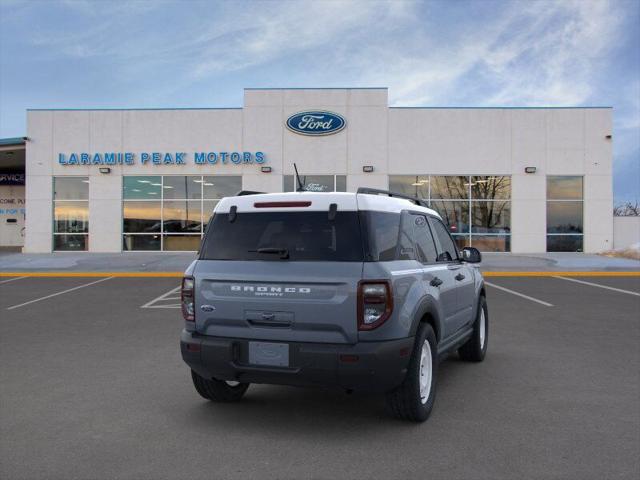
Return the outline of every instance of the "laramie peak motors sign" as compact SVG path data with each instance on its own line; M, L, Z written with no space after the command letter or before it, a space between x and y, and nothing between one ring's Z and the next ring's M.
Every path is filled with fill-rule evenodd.
M119 152L89 153L85 152L77 153L58 153L58 163L62 165L133 165L137 163L144 165L183 165L190 163L198 165L233 164L237 165L244 164L263 164L266 160L265 154L261 152L230 152L223 151L219 152L195 152L191 155L185 152L144 152L140 153L128 152Z
M315 136L329 135L341 131L346 125L345 119L340 115L336 113L325 111L303 111L290 116L287 120L286 125L289 130L302 135Z

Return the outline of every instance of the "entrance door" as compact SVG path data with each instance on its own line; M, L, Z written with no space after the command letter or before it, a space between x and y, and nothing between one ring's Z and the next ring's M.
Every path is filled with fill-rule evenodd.
M25 209L24 193L25 187L13 185L0 185L0 247L22 247L24 243Z

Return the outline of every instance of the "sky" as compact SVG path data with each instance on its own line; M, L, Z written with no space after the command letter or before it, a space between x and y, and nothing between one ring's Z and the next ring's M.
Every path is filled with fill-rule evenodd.
M183 1L139 0L127 2L103 0L56 1L40 0L0 0L0 138L26 135L25 109L35 108L242 107L244 87L388 87L391 106L612 106L614 110L614 192L616 203L640 200L640 0L476 1L261 1Z

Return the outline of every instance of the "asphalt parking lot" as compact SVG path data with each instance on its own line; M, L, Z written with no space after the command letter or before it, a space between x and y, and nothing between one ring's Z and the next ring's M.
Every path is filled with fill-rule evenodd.
M482 364L466 364L453 357L440 364L436 405L429 422L419 425L400 422L386 415L382 398L331 390L252 385L241 403L230 405L210 404L196 395L177 343L183 323L177 305L177 278L0 278L0 477L5 479L186 478L371 479L445 478L449 479L544 478L640 478L640 277L487 278L490 321L489 354Z

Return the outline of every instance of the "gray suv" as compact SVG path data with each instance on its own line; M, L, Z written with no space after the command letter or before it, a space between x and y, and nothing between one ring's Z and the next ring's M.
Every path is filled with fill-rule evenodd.
M483 278L474 263L480 262L480 252L468 247L459 251L439 215L416 199L380 190L361 189L356 193L324 193L304 192L265 194L246 192L220 200L206 229L198 259L189 266L182 282L181 301L185 327L181 335L182 359L189 365L195 389L203 398L220 402L238 401L252 383L306 386L337 386L344 389L385 393L390 412L401 419L426 421L434 404L438 361L455 350L464 361L481 362L487 352L488 316Z

